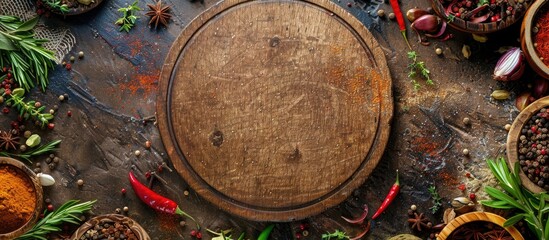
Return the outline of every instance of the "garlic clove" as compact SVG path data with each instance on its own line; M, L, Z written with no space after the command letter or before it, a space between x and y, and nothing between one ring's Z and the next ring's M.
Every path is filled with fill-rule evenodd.
M40 173L38 173L37 176L41 185L44 186L51 186L55 184L55 180L51 175Z
M452 207L456 208L460 208L461 207L466 206L472 203L473 202L469 199L465 197L455 197L451 202Z

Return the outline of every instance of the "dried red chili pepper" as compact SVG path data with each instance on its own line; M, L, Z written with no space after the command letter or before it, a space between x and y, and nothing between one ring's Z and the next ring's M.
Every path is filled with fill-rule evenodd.
M137 196L146 204L156 210L162 212L170 214L175 214L185 216L192 220L196 222L194 218L180 209L177 203L169 199L158 194L147 187L137 180L137 179L131 171L129 173L129 179L132 187Z
M410 50L412 49L408 41L406 34L406 25L404 19L404 17L400 9L400 7L398 1L399 0L390 0L390 4L396 17L401 33L405 40Z
M372 220L376 219L390 204L395 198L397 195L400 189L399 179L398 170L397 171L397 175L395 183L393 185L390 190L385 199L382 203L381 205L372 217Z

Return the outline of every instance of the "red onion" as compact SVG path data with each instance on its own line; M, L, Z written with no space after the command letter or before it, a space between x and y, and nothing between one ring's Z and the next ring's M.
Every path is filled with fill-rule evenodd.
M409 21L412 22L413 22L420 17L424 15L430 14L429 13L429 12L425 10L417 8L412 8L406 12L406 16Z
M435 38L437 38L443 35L446 29L447 24L446 21L442 21L442 25L437 33L433 35L434 34L424 34L428 37Z
M534 97L539 98L540 98L546 95L546 94L549 89L549 81L545 79L541 78L538 78L534 81L533 92Z
M513 81L519 79L522 75L524 71L525 65L524 60L524 56L520 48L514 47L503 54L498 61L494 70L493 77L495 80L504 81Z
M428 32L432 33L438 30L441 20L439 17L434 15L428 14L429 15L424 15L415 20L411 25L412 28L417 31L421 31Z

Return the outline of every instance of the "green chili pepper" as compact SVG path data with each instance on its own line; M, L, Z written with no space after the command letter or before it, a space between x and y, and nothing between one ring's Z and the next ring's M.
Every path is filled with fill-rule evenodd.
M266 240L268 239L270 234L274 227L274 224L270 224L272 225L267 226L260 234L257 240Z

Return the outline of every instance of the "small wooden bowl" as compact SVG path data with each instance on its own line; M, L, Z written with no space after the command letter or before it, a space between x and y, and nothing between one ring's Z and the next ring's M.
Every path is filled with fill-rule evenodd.
M538 0L533 3L531 7L527 11L522 23L520 39L521 39L521 47L529 64L535 72L544 78L549 79L549 67L543 63L537 54L534 46L532 33L532 29L535 25L535 21L539 12L548 1L546 0Z
M461 19L456 17L453 21L448 22L448 25L460 31L465 32L479 34L486 34L495 32L506 28L510 26L521 19L522 16L524 16L524 11L522 14L508 18L504 21L484 23L475 23ZM443 21L448 21L448 14L446 14L446 10L440 0L431 0L433 10L435 11L437 15L443 19ZM525 9L528 9L528 2L525 1L524 4Z
M43 204L43 190L38 178L34 172L23 163L17 160L11 158L5 157L0 157L0 165L9 165L21 170L25 174L28 176L28 181L31 182L34 187L36 200L36 205L31 217L26 223L16 230L8 233L0 234L0 240L14 239L19 236L20 236L33 227L42 212Z
M104 0L95 0L94 2L87 6L82 4L79 4L79 6L75 8L69 8L69 10L67 13L63 13L57 10L53 9L46 5L45 6L53 13L64 16L70 16L79 15L90 11L94 9L100 5Z
M522 111L515 119L508 134L506 147L507 155L507 160L509 164L510 169L514 171L515 164L518 160L518 143L521 132L521 130L531 117L542 108L549 106L549 96L539 99L531 104ZM529 179L521 169L519 173L522 185L532 192L535 193L545 192L545 190L540 187Z
M126 225L136 236L140 240L149 240L151 239L145 230L136 222L132 219L128 217L122 215L116 214L104 214L106 215L101 215L93 218L89 220L78 228L73 234L70 239L73 240L77 240L85 234L88 230L92 228L96 225L101 223L110 222L117 222Z
M512 236L514 240L525 240L520 233L516 228L512 226L504 228L503 225L506 219L498 215L492 213L484 212L471 212L459 216L449 222L447 226L443 228L441 232L438 235L437 240L444 240L451 236L452 232L454 231L463 225L471 222L480 221L488 222L493 223L503 228Z

